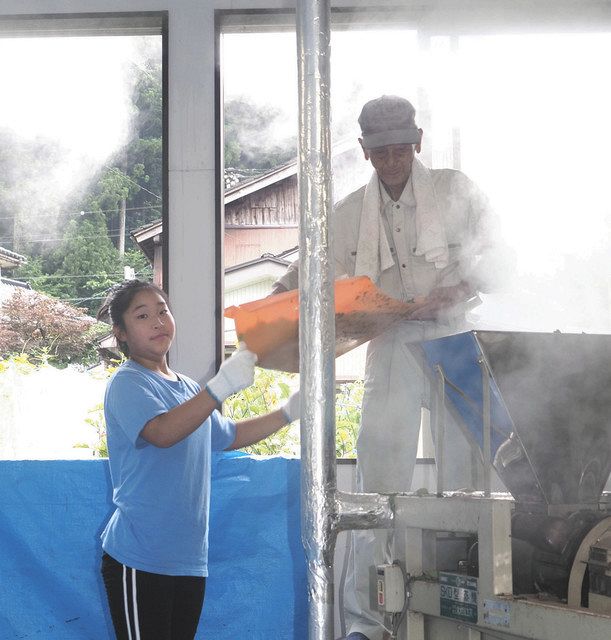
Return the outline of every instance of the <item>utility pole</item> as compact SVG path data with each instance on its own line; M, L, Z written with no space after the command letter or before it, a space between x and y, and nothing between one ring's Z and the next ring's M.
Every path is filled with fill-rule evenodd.
M119 215L119 236L118 247L119 255L123 258L125 251L125 240L126 218L126 199L122 198L120 202Z

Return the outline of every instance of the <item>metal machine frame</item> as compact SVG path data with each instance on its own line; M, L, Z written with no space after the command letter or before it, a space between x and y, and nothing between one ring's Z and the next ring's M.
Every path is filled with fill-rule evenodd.
M432 418L436 428L436 445L438 462L438 495L397 495L394 500L395 556L404 566L408 580L408 600L407 614L398 634L399 639L419 640L525 638L536 640L567 640L611 637L611 597L590 592L590 608L581 607L586 570L599 564L604 588L610 569L607 558L611 528L611 513L604 492L595 503L579 504L545 503L549 493L540 460L534 460L525 446L524 453L532 467L533 481L541 490L543 501L525 505L555 519L579 509L594 512L597 521L580 540L569 575L566 599L548 596L544 593L514 594L514 562L524 561L513 553L512 516L526 507L509 493L492 493L491 486L493 463L491 448L494 421L499 419L499 408L507 410L490 361L483 349L476 360L481 372L481 386L478 391L479 434L467 440L476 448L484 467L481 491L442 493L442 473L447 461L442 447L446 409L451 409L454 418L460 413L448 406L447 383L464 399L473 402L464 391L448 380L441 365L429 362L433 376L437 381ZM477 540L478 576L445 567L437 552L445 542L466 533ZM549 340L565 340L571 347L580 337L553 338L541 336L549 353ZM606 424L606 396L597 406L598 416ZM598 545L604 557L592 561L592 548ZM588 345L582 361L589 367L590 354ZM515 426L507 411L505 425ZM604 353L598 357L600 367L606 362ZM538 337L530 335L525 337L527 344ZM555 427L552 420L545 428ZM491 416L496 402L496 416ZM476 443L479 439L483 451Z
M425 497L406 495L395 497L395 532L403 532L404 557L406 570L411 577L408 614L399 638L413 640L467 638L471 640L490 638L527 638L535 640L573 640L584 638L611 638L611 617L567 604L553 603L528 597L514 597L512 591L511 511L514 501L505 495L491 498L471 496ZM441 634L429 635L426 631L426 618L440 618L441 585L436 578L437 568L434 547L435 532L467 532L477 534L479 545L479 573L477 595L477 625L450 618L443 618L447 624L437 627ZM611 529L611 516L602 521L595 535Z

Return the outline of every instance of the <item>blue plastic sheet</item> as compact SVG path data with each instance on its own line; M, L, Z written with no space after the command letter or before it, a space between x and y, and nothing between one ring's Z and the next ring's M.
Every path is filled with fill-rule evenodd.
M448 382L452 384L446 384L445 393L448 400L453 404L464 423L483 451L483 396L482 373L478 361L483 355L474 332L467 332L425 342L422 345L428 365L433 373L440 365ZM506 408L495 380L491 375L490 381L491 447L491 456L493 457L501 444L508 438L513 429L511 418ZM459 393L454 386L460 389Z
M106 460L91 461L0 461L0 639L87 640L111 640L114 636L105 602L105 596L99 572L101 553L99 535L112 511L110 479ZM239 454L222 454L214 459L211 510L210 569L203 612L197 639L233 640L237 638L286 640L307 637L307 595L305 562L300 540L299 461L285 458L256 458Z

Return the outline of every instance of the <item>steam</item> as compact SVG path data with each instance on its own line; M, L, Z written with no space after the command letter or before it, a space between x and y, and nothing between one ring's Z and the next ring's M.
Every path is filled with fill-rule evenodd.
M134 65L138 65L154 38L97 37L93 38L66 37L62 38L0 38L0 58L11 61L0 68L0 80L5 88L0 106L0 134L4 140L23 152L3 159L5 196L21 224L28 225L29 233L42 239L55 236L57 225L67 217L79 213L65 210L70 199L79 194L113 153L129 140L133 117L130 99L134 78Z
M291 138L296 139L298 116L298 87L295 33L225 34L223 40L224 93L226 102L241 99L254 106L277 109L277 115L272 126L261 131L244 124L245 135L239 141L246 153L258 153L262 149L273 149ZM359 135L357 120L362 103L383 93L415 94L417 85L416 78L396 73L396 66L388 61L386 69L379 69L379 57L371 53L389 46L394 52L393 59L411 57L417 43L415 33L392 29L383 31L334 32L331 41L332 56L331 81L332 138L334 144L349 139L358 148L357 139ZM390 83L391 69L395 79Z
M611 404L608 363L611 352L611 336L522 333L484 333L479 333L479 339L519 436L546 494L547 499L556 502L580 502L584 500L597 500L611 468L611 442L608 435L608 415ZM511 471L517 474L514 480L524 484L523 469L520 464Z
M608 151L611 146L611 85L600 80L607 75L606 62L611 56L611 33L525 33L419 38L415 31L387 29L383 31L333 31L331 38L331 89L333 142L359 137L357 119L363 102L385 93L402 95L415 102L418 123L425 130L421 159L432 168L459 167L488 194L501 221L503 239L515 255L515 266L505 289L487 297L472 319L481 327L532 331L611 332L611 207L607 193ZM285 118L256 145L272 144L274 135L282 137L297 127L296 43L294 33L225 35L225 89L227 97L239 95L280 108ZM335 200L349 191L336 167ZM356 152L353 165L359 172L365 163Z
M611 127L607 115L611 106L611 89L598 78L604 70L604 60L611 52L611 34L533 35L467 38L461 45L462 89L457 107L463 120L465 162L463 166L493 198L509 243L516 253L517 267L511 288L488 307L490 324L527 330L606 333L611 331L611 292L608 281L611 274L610 232L611 211L606 186Z

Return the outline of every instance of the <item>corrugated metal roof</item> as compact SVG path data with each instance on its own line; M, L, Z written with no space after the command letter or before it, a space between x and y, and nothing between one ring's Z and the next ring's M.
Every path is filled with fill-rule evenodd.
M297 159L276 169L240 184L225 191L225 204L232 202L297 173L298 167ZM348 138L333 145L332 152L333 158L356 146L353 138Z
M270 262L282 265L283 266L287 266L293 261L287 256L293 256L298 250L298 246L284 251L277 255L266 253L255 259L225 268L225 273L229 273L243 269L245 269L264 262Z
M0 248L0 267L10 268L11 267L16 267L26 263L28 259L22 255L1 247Z

